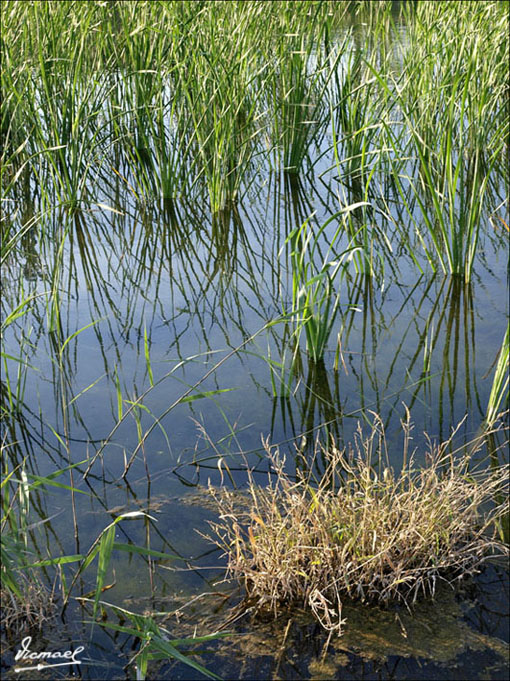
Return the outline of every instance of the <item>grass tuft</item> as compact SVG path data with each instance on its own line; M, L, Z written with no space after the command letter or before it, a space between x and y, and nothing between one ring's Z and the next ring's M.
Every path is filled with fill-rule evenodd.
M478 570L490 554L507 553L507 546L499 538L501 521L507 509L504 503L497 504L492 500L508 488L508 467L490 471L471 471L473 447L469 455L452 451L452 438L441 445L430 446L425 467L415 466L414 455L409 456L410 422L405 425L404 462L398 474L389 466L382 424L377 423L369 437L364 437L359 428L353 448L341 451L332 444L328 451L329 467L319 483L312 482L310 474L299 473L295 479L291 477L277 448L266 447L273 468L267 487L259 487L250 475L248 505L240 507L238 494L212 492L221 515L219 521L212 524L215 543L223 549L228 559L228 573L244 584L250 602L275 611L284 603L300 604L311 610L325 629L342 633L342 598L355 598L372 602L404 601L408 605L421 595L434 596L438 579L451 583ZM480 448L483 439L479 437L474 449Z
M2 630L9 637L14 639L27 632L42 628L51 617L56 614L56 606L53 593L48 590L39 580L33 581L26 581L19 596L8 587L0 589L1 618L0 622Z

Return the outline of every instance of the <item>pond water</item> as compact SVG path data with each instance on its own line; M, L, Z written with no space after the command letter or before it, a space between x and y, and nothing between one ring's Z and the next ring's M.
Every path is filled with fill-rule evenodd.
M457 592L441 586L434 601L419 602L412 611L345 603L346 633L330 640L311 617L298 609L261 619L238 613L242 591L222 581L226 559L203 536L215 514L206 486L246 486L248 467L263 484L269 466L262 442L266 437L286 454L290 471L295 467L296 448L311 460L315 441L349 444L359 424L368 429L377 413L384 423L391 465L398 469L402 460L402 420L410 409L417 462L423 462L428 438L443 442L462 420L454 442L459 447L472 441L485 418L495 364L508 319L508 250L506 241L487 216L471 283L432 272L417 243L415 247L422 273L402 245L402 228L414 242L412 225L403 228L399 193L390 185L381 188L385 209L370 215L371 276L350 264L338 285L340 307L322 363L309 362L303 342L296 365L290 370L290 321L278 320L291 298L288 234L307 219L315 232L338 210L340 190L354 203L355 189L340 182L327 156L299 180L261 165L243 198L212 216L205 193L163 204L136 201L123 180L115 175L97 183L95 205L71 214L56 209L49 216L45 234L29 231L3 270L4 308L12 310L21 292L34 297L30 309L5 330L5 353L23 357L30 367L22 377L20 410L2 425L13 463L25 460L29 474L44 476L77 463L71 483L78 489L72 510L69 490L57 487L36 490L32 499L32 551L40 558L86 553L100 532L122 512L143 511L152 517L119 522L115 540L179 556L173 561L114 551L102 600L135 612L167 612L165 624L177 638L225 629L233 635L202 645L201 663L225 679L504 679L508 673L508 571L498 563L460 585ZM134 678L127 666L135 651L131 637L98 625L91 629L91 602L72 599L63 617L49 621L33 641L36 650L86 646L79 674L84 679ZM156 665L150 678L195 679L200 674L180 662ZM17 678L13 657L21 642L4 639L2 656L5 678ZM92 565L75 585L74 597L86 597L94 587L97 569ZM30 678L71 678L67 668L34 672ZM36 186L24 198L26 210L41 210ZM332 221L319 246L321 259L339 222ZM48 300L48 289L59 292L58 319ZM120 624L120 619L105 606L102 623ZM326 133L314 156L326 154L332 138ZM506 188L496 183L492 205L500 204ZM6 361L7 378L14 382L18 364ZM486 447L476 455L481 462L490 460ZM313 461L319 475L325 464L319 456ZM504 449L491 454L501 463L507 454ZM338 254L349 244L346 238L337 243ZM69 471L56 479L70 485Z
M118 534L126 541L142 545L147 531L152 549L179 555L198 569L170 572L157 563L151 589L146 560L114 557L110 579L116 583L105 600L136 611L140 606L172 611L202 591L223 593L224 585L214 585L221 575L222 557L196 531L207 531L207 484L219 485L226 476L217 466L221 455L237 486L246 485L246 466L268 470L260 440L267 437L291 455L304 434L312 445L316 436L333 434L339 442L350 442L358 423L378 412L385 423L392 465L398 467L402 454L400 420L407 404L415 424L414 444L424 452L423 431L442 441L467 413L457 439L468 443L482 422L491 386L491 370L504 332L507 295L506 254L488 242L474 282L469 287L452 279L416 273L405 263L387 275L383 291L371 278L356 274L343 282L341 309L323 365L313 372L304 358L302 372L294 378L290 398L273 397L266 354L280 358L283 323L259 334L214 370L214 366L276 316L278 251L293 219L288 204L306 200L305 190L298 196L277 193L269 183L264 197L243 209L217 238L227 242L215 246L206 218L196 227L165 224L164 213L148 222L135 214L113 223L107 216L82 216L73 223L65 256L68 294L62 315L66 336L96 320L100 321L77 336L65 358L66 385L61 386L51 339L45 332L44 299L22 328L31 328L29 360L39 371L27 374L24 407L16 431L35 473L46 475L67 464L57 436L64 438L61 399L78 396L67 416L72 463L93 458L101 443L106 443L86 482L74 482L87 495L77 495L78 538L74 539L68 492L56 489L37 498L37 515L51 519L33 533L40 555L70 554L87 549L102 529L120 512L144 510L157 520L149 529L140 519L120 524ZM480 678L503 678L502 643L509 633L502 598L508 591L504 573L491 571L459 596L446 591L433 605L420 604L413 618L403 612L414 632L421 617L430 619L422 625L437 641L424 642L424 633L387 635L388 621L395 622L395 614L353 605L345 637L334 643L323 664L318 658L326 637L302 614L294 616L284 649L274 646L280 621L237 625L245 636L210 645L216 651L205 657L209 668L229 678L254 678L255 670L263 669L261 678L334 678L393 678L442 678L446 667L450 678L464 678L467 670L479 669ZM97 629L86 650L93 666L83 670L83 678L119 678L122 643ZM150 388L143 336L147 338L154 386L142 403L150 412L128 419L110 436L118 421L116 380L126 401L134 399ZM44 291L44 249L35 241L25 259L10 271L13 281L30 267L34 291ZM227 391L177 406L162 418L167 408L209 372L197 391ZM85 629L74 629L82 615L75 606L65 617L71 639L88 639ZM160 420L134 458L125 479L120 478L139 441L137 427L145 434L156 418ZM343 362L333 370L336 334L341 334ZM211 595L200 601L200 617L218 607ZM8 350L21 343L16 326L6 339ZM164 678L194 678L184 666ZM82 594L93 588L94 573L82 586ZM430 349L430 366L424 371L427 342ZM496 675L482 676L489 667Z

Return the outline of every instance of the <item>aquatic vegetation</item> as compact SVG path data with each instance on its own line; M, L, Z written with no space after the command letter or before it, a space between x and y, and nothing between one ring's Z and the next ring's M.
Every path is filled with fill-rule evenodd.
M395 190L431 267L470 279L484 218L497 207L498 178L507 176L504 160L509 128L506 100L506 17L502 3L404 5L400 10L408 28L402 39L386 2L376 10L361 4L272 2L271 7L255 1L243 4L143 3L9 3L3 13L4 25L1 126L3 139L2 188L8 197L19 191L19 180L40 185L46 207L61 205L69 207L101 201L100 190L116 173L139 200L175 199L206 189L213 214L242 197L275 155L282 161L274 164L290 174L303 174L307 157L314 169L320 161L337 168L347 204L373 200L378 193L383 206L378 223L366 209L348 219L347 227L365 251L387 247L387 202L381 191L390 170ZM349 14L354 8L371 26L363 41L349 27ZM401 237L418 265L417 246L409 242L407 225L401 225ZM329 150L322 149L329 119L333 138ZM373 252L370 265L360 258L357 270L373 272ZM372 236L379 231L382 238L376 244Z
M140 648L134 656L134 660L137 678L143 681L147 678L149 663L156 661L166 661L172 659L178 660L207 678L214 679L222 679L220 677L193 659L188 651L182 651L183 647L201 644L229 635L228 632L216 633L209 635L177 639L171 638L170 632L156 622L152 617L131 612L123 608L102 602L102 606L108 606L118 616L121 623L127 619L131 627L124 624L117 624L107 621L100 624L106 628L125 633L140 640Z
M508 409L509 405L509 391L510 377L509 373L510 369L509 361L510 355L510 323L509 323L500 349L499 351L486 413L486 421L489 428L493 427L500 411Z
M403 74L397 79L370 66L386 96L395 100L402 117L402 132L385 120L387 143L392 152L389 158L398 191L430 264L435 271L437 262L442 272L463 276L467 282L471 277L483 219L496 205L491 203L490 183L494 175L500 175L509 133L508 107L504 104L507 91L504 74L508 60L507 17L502 4L489 3L435 6L420 2L412 12L407 46L403 52ZM415 169L401 165L401 157L417 160ZM416 207L410 202L409 193L415 198Z
M237 517L250 590L259 599L270 580L300 595L328 627L342 622L337 595L411 599L441 576L447 551L460 571L475 568L485 539L473 535L473 561L461 550L476 509L491 475L471 471L478 452L468 440L496 425L508 401L508 333L495 360L505 327L508 203L508 5L499 1L412 3L318 0L149 1L149 0L2 2L0 148L2 305L1 337L2 549L6 627L13 629L52 614L54 601L64 609L72 635L86 628L97 641L111 636L111 662L131 639L140 679L160 660L183 664L188 642L160 625L159 613L170 614L164 599L184 601L204 574L158 569L194 554L186 530L206 521L198 512L189 523L181 506L152 519L165 499L204 479L240 488L250 470L255 517ZM420 453L398 473L398 451L381 464L339 453L360 418L369 421L373 410L392 433L404 395L417 422L440 439L467 412L459 437L473 458L462 469L441 449L422 473ZM300 522L295 548L278 557L296 576L261 577L262 553L291 539L292 516ZM420 517L422 537L438 544L434 556L395 520L397 514ZM259 446L261 434L281 444L299 442L297 454L284 462ZM338 568L338 552L350 563L345 579L323 589L318 578ZM486 446L495 467L503 448L498 434ZM273 460L273 471L267 491L253 483ZM412 488L417 503L438 508L426 518L405 494ZM309 547L315 536L325 553L318 558ZM144 605L128 600L134 581ZM415 573L411 550L428 568ZM101 600L110 587L117 607ZM332 462L344 465L341 483ZM462 503L471 489L475 506ZM277 605L276 590L266 602Z
M341 281L354 254L360 250L359 246L349 247L339 254L334 251L334 245L343 224L337 229L320 264L316 262L319 250L320 238L330 223L342 216L342 212L332 216L318 229L312 229L309 219L291 232L284 243L290 245L290 253L292 277L292 298L291 311L287 313L284 304L284 313L291 314L295 329L294 333L298 339L303 329L305 330L307 351L311 359L316 362L322 359L339 309L339 292L335 287L335 279ZM332 254L336 259L329 259Z
M303 171L305 159L310 155L312 150L318 150L328 117L327 95L331 80L338 70L340 61L347 47L348 41L347 36L332 49L324 50L317 47L323 32L328 31L328 21L324 21L320 14L320 4L311 11L310 23L306 31L287 33L278 43L278 62L269 84L270 91L268 103L274 148L280 160L278 166L287 173L298 174ZM316 24L321 27L317 37Z
M236 495L212 490L221 519L211 524L214 531L212 539L228 557L228 574L243 583L248 598L260 610L275 610L283 603L300 603L308 607L327 630L342 632L342 598L346 597L375 602L402 601L409 605L421 596L434 596L438 579L454 584L461 577L479 570L489 554L507 554L508 549L499 537L499 523L508 510L505 502L495 503L494 499L508 488L508 466L490 471L472 468L472 452L451 450L452 440L430 447L426 466L417 467L410 449L410 422L403 423L404 439L401 471L390 468L382 423L377 420L368 438L359 429L353 446L340 452L332 442L325 453L329 465L321 480L314 480L307 468L291 477L278 450L266 443L266 451L272 465L267 486L262 487L251 477L246 499L240 505ZM478 438L471 450L481 447L484 438Z
M45 482L41 479L37 480L27 474L26 465L23 464L14 469L9 470L7 446L3 441L0 446L0 453L2 465L2 479L0 485L2 500L1 537L1 620L2 630L11 636L33 628L40 628L56 613L55 592L47 586L46 581L33 565L34 552L31 548L29 519L30 507L33 502L34 490Z
M98 123L102 101L108 97L105 78L89 79L91 66L85 46L87 34L92 30L93 8L88 4L79 10L78 25L68 24L65 31L59 31L61 22L65 22L65 11L51 4L21 8L22 15L29 25L20 31L20 17L11 3L5 15L8 36L12 39L3 42L3 49L12 65L12 73L16 74L20 69L28 75L22 87L9 88L9 103L13 95L20 126L16 134L23 139L23 152L33 176L40 186L49 205L74 208L89 197L94 178L94 171L99 159L98 146L106 131L105 126ZM16 33L20 45L13 45L11 41ZM23 48L34 50L31 54L25 54ZM20 63L18 59L27 60Z
M22 467L19 471L14 470L2 477L1 566L2 584L1 592L2 610L2 628L5 633L14 637L35 627L41 628L49 618L57 613L57 601L63 601L64 610L72 594L74 586L93 562L97 562L96 580L93 599L78 597L82 602L92 602L92 623L106 604L100 598L103 591L109 587L105 582L114 551L122 551L134 555L142 555L154 559L179 560L179 556L117 541L118 524L122 521L148 517L144 512L131 512L121 514L99 534L87 553L52 557L44 560L34 560L34 552L30 545L29 536L32 529L29 525L31 496L37 488L48 486L68 488L57 480L67 469L60 470L50 476L43 477L30 474ZM166 631L155 623L151 617L131 612L115 606L109 606L132 622L132 628L102 621L101 625L122 632L141 641L141 647L135 657L139 678L145 679L149 661L177 659L209 678L216 679L220 678L181 651L181 647L209 641L228 634L224 633L186 639L170 639ZM51 592L46 585L39 569L55 566L60 574L60 589L56 588L56 580ZM78 563L78 568L69 586L64 575L71 563ZM2 445L2 464L6 448ZM73 491L85 493L77 489Z

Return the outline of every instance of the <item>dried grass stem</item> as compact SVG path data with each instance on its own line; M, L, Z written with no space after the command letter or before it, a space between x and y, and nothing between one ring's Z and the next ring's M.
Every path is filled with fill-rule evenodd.
M275 474L270 475L267 487L256 485L250 475L248 505L240 505L238 493L212 490L220 512L220 520L213 524L214 542L223 548L228 559L228 574L244 583L250 600L255 599L259 606L276 610L281 603L299 603L310 609L325 628L342 630L341 599L346 597L375 602L403 601L407 604L415 601L419 594L434 596L438 579L452 583L463 576L478 571L487 556L509 552L501 534L501 519L507 511L505 500L508 487L508 467L472 471L472 447L468 454L451 453L451 441L429 449L427 466L416 467L413 454L398 474L387 464L373 466L374 454L385 451L384 431L378 422L371 437L363 438L360 430L355 445L347 453L331 445L327 453L330 464L319 483L312 484L311 475L298 474L296 482L286 472L284 459L276 448L265 445ZM409 426L407 422L405 449L409 447Z

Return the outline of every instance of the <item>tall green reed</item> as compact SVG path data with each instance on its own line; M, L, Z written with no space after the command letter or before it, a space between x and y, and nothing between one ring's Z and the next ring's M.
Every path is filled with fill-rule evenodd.
M371 66L372 71L388 97L394 99L403 117L398 126L385 119L386 140L390 150L389 159L399 195L416 230L420 243L433 270L440 268L443 272L463 276L467 282L471 278L483 221L491 207L489 190L493 174L499 171L509 132L508 110L504 103L506 88L505 64L508 56L508 48L505 13L496 3L446 3L439 6L423 3L408 11L409 30L403 48L403 74L397 80ZM402 157L415 158L415 165L401 163ZM409 191L415 202L415 206L410 202Z
M509 398L510 394L509 389L510 379L509 372L510 368L509 364L510 354L510 323L509 323L499 352L486 412L486 421L488 428L492 428L496 422L499 412L509 408Z
M50 204L56 203L75 209L81 202L93 200L92 188L95 168L101 157L97 148L106 128L100 116L102 104L107 95L107 81L99 76L91 79L89 59L86 50L86 40L88 33L93 32L92 12L83 11L78 27L72 25L63 33L66 41L62 46L62 35L57 34L59 20L63 21L62 17L47 17L48 9L35 4L32 20L36 28L34 64L29 79L25 110L25 130L29 129L34 150L33 171ZM47 34L50 25L55 33Z
M232 9L212 3L203 7L201 20L196 27L188 27L186 62L181 82L182 92L186 99L188 116L191 121L194 138L193 152L197 160L193 170L200 181L204 181L209 195L211 211L215 214L238 197L246 179L248 170L252 168L261 125L259 121L259 101L263 83L270 68L266 63L261 63L257 53L255 42L261 30L257 20L263 14L263 8L255 4L248 11L241 11L237 16L237 21L232 23Z
M33 368L28 360L28 353L31 346L30 337L32 329L22 329L18 338L19 351L18 355L12 355L4 351L3 346L6 331L15 320L25 315L31 308L36 294L25 295L22 289L19 294L19 304L3 318L0 325L0 337L2 341L2 348L0 352L0 357L2 364L2 401L0 412L2 420L10 418L19 413L23 405L28 371Z
M328 117L327 100L328 90L347 46L347 36L333 45L329 42L323 43L323 39L331 29L331 17L323 15L320 4L310 9L306 25L297 19L287 18L286 31L276 42L277 65L269 81L268 106L273 147L279 160L278 166L292 175L303 172L305 162L314 148L318 150L324 134ZM275 49L271 43L270 49Z
M106 45L121 67L112 77L115 82L113 96L108 101L108 114L114 128L113 137L119 141L124 153L129 182L137 187L137 194L145 199L174 199L188 190L192 161L189 154L191 125L185 107L185 95L181 85L186 79L184 63L193 56L185 44L186 36L175 9L166 4L159 7L147 2L138 8L130 3L121 3L116 6L116 14L109 16L109 37ZM167 20L173 29L168 32L161 29Z
M349 246L339 254L334 252L334 245L342 231L342 224L337 228L326 253L322 258L319 251L320 237L325 234L326 227L341 215L336 213L318 229L313 229L309 218L300 226L292 230L284 243L290 246L290 265L292 280L290 313L295 327L295 334L298 339L303 329L306 337L306 345L309 356L315 362L323 359L329 338L340 307L340 293L336 286L336 278L341 281L353 256L360 251L360 246ZM284 304L284 313L288 313Z
M363 51L352 45L342 65L343 75L334 93L339 100L333 105L331 116L334 155L340 180L349 186L353 200L360 200L366 193L368 175L374 162L379 156L379 149L377 145L377 133L380 128L380 113L376 102L374 88L375 79L365 65L363 59Z

